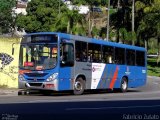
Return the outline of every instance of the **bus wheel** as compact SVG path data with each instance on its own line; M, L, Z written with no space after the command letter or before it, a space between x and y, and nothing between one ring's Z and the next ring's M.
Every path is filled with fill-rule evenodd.
M85 81L80 77L78 78L77 79L74 84L74 89L73 93L76 95L80 95L83 94L85 87Z
M127 92L128 87L128 83L126 78L124 77L123 76L121 83L120 91L123 92Z

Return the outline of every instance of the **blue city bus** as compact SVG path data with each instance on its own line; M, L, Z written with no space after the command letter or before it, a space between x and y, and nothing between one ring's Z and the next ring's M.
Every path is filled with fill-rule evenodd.
M147 76L146 50L145 48L128 45L100 40L93 38L79 36L56 32L41 32L37 33L33 33L29 34L23 36L20 46L19 63L19 78L18 76L19 89L27 90L54 91L58 91L71 90L76 95L84 94L84 90L103 89L118 89L122 92L126 92L128 88L134 88L142 86L146 84Z

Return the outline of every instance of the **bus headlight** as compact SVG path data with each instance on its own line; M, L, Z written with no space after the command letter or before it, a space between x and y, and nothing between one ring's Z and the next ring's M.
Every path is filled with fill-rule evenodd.
M25 79L23 75L19 75L18 79L20 80L18 81L25 81Z
M58 73L55 73L49 77L49 78L45 81L50 82L56 79L58 75Z

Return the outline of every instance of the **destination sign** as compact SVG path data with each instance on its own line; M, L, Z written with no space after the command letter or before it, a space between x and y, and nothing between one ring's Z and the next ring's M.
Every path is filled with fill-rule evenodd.
M51 35L49 34L50 35L46 34L41 35L40 34L36 35L24 36L22 39L22 43L57 43L58 39L58 36L56 35Z

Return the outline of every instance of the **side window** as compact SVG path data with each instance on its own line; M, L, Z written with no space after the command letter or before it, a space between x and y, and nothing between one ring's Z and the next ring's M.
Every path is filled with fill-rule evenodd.
M87 43L86 42L76 41L75 44L76 52L75 56L76 54L76 61L85 62L87 61Z
M114 59L114 47L108 46L102 46L102 52L103 50L102 57L102 62L107 63L111 63L109 64L113 63Z
M118 64L125 64L125 49L116 47L115 50L115 63Z
M131 65L134 66L135 64L135 50L131 50L127 49L126 52L126 61L127 65Z
M145 52L140 51L136 51L136 65L139 66L145 66Z
M73 44L69 43L62 43L61 46L60 54L61 60L61 66L73 66L74 64L74 48Z
M102 58L101 53L101 45L97 44L95 44L89 43L88 46L88 61L90 62L94 62L98 63L101 62L101 56Z

